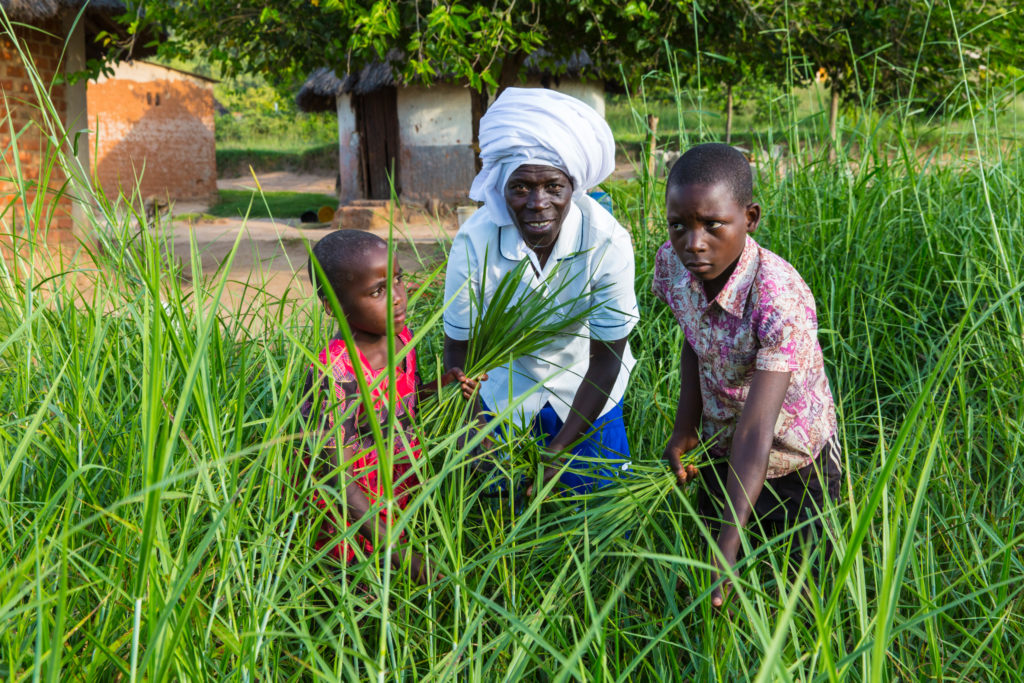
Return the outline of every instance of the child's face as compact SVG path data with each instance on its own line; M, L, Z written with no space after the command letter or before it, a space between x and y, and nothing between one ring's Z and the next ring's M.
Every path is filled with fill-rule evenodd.
M378 248L371 249L362 260L362 267L354 270L342 291L338 292L340 305L353 334L360 333L378 336L386 334L387 317L389 313L389 303L387 298L388 270L388 250L383 244ZM393 263L392 306L390 312L393 316L395 330L399 330L403 327L406 317L407 293L403 279L404 275L395 258Z
M745 207L739 204L727 183L673 185L667 192L666 216L669 228L669 238L674 251L681 262L692 274L703 282L724 285L743 250L747 234L754 232L760 219L760 206L754 202Z

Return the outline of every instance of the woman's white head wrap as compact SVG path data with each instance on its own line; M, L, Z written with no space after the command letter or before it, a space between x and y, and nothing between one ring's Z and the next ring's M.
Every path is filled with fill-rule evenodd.
M490 218L497 225L513 224L504 196L505 185L513 172L522 165L543 165L558 168L569 176L573 184L573 198L577 199L604 180L614 169L614 140L608 124L594 109L576 98L551 90L540 88L507 88L488 109L480 121L479 139L482 169L473 182L470 192L470 199L484 202Z

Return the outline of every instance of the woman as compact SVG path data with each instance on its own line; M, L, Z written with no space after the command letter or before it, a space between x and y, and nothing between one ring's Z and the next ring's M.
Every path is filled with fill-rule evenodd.
M553 336L541 351L489 371L489 380L481 384L481 396L487 410L500 413L510 407L518 423L531 426L541 436L548 452L543 482L555 477L566 459L569 466L559 481L580 493L604 485L631 465L620 403L634 363L626 338L638 319L634 285L634 262L629 233L585 192L605 179L614 168L614 139L604 119L580 100L550 90L509 88L495 102L480 121L481 171L473 182L469 197L485 203L459 231L453 242L446 273L445 368L464 367L478 303L486 309L501 278L527 259L520 292L552 300L553 307L579 304L591 311L584 323ZM575 456L606 461L597 467Z

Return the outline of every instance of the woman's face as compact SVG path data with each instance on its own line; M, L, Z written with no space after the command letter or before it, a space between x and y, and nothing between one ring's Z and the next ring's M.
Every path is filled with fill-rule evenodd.
M523 165L514 171L509 178L505 188L505 197L509 211L524 242L540 256L545 258L557 240L562 223L570 208L573 189L572 182L564 172L551 166L533 165Z

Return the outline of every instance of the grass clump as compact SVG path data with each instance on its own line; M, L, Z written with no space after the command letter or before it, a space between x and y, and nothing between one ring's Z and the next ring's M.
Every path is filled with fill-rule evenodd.
M337 170L338 156L338 143L317 143L298 148L278 147L273 139L261 144L250 143L240 146L232 146L218 142L216 152L216 163L219 177L237 177L249 175L251 168L260 174L276 171L287 171L313 173L329 172L334 174Z
M305 502L315 482L297 481L298 404L306 368L332 331L316 303L222 305L231 260L213 277L174 261L144 215L122 216L91 187L71 155L56 156L73 192L94 207L83 261L43 273L35 265L45 254L36 229L17 228L32 252L3 261L0 285L0 673L9 680L569 680L778 680L1017 679L1024 659L1021 469L1024 366L1024 231L1020 193L1024 159L1000 145L1008 131L967 122L970 136L938 141L958 164L919 157L905 131L882 137L863 121L848 124L838 165L813 146L757 169L764 218L756 238L797 266L817 298L822 341L839 413L845 470L842 503L829 511L835 555L819 576L791 571L783 543L750 551L736 570L732 615L712 614L705 540L695 522L690 491L678 491L659 458L672 421L678 386L679 327L648 291L655 250L664 240L661 185L650 177L612 187L617 213L634 235L641 322L631 339L637 362L625 408L637 476L591 497L514 507L485 502L465 466L474 445L447 396L420 409L423 485L395 526L412 529L445 578L419 588L371 558L345 570L313 550L319 521ZM427 270L411 311L423 375L435 373L442 341L438 270ZM8 164L0 174L20 187L14 203L31 216L37 198ZM69 149L56 123L41 112L55 150ZM395 425L386 425L381 438L395 439Z

